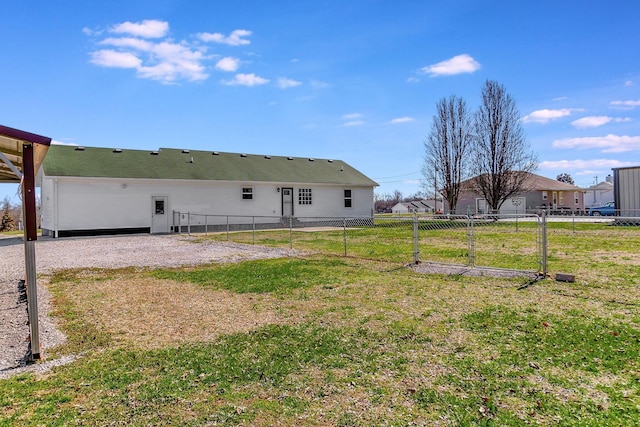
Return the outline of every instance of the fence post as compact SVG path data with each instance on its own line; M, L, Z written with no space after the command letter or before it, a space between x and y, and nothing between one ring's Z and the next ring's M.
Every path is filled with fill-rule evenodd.
M414 264L419 264L420 260L419 255L419 232L417 212L414 210L413 217L413 260Z
M227 214L226 219L226 238L228 242L229 240L229 217Z
M209 215L205 214L205 235L208 236L208 216Z
M292 225L293 221L291 216L289 216L289 223L290 241L290 248L291 250L293 246L292 243L293 239L292 230Z
M475 264L475 243L474 222L474 217L470 214L470 210L468 208L467 217L468 251L468 265L473 267Z
M191 220L191 216L190 212L187 212L188 218L188 228L187 226L188 231L188 235L191 236L191 223L190 218Z
M255 216L252 216L252 244L256 245L255 244L255 230L256 232L255 225Z
M347 244L346 225L346 219L347 218L343 217L343 233L344 251L344 255L346 258L347 254Z
M547 222L546 213L542 212L542 252L542 273L545 278L548 274L547 242Z

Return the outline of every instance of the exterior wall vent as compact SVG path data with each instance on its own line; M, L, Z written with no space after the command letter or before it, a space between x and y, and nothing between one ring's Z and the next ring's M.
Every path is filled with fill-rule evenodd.
M186 154L190 153L190 150L186 149L184 149L183 148L182 153Z
M75 149L75 151L85 151L85 147L81 146L77 146Z

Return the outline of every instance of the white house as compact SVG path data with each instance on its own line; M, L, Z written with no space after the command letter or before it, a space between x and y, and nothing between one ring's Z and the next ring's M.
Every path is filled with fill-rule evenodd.
M343 161L335 160L172 149L152 151L53 145L50 149L39 177L41 188L41 221L43 234L56 237L83 235L127 233L168 233L181 221L173 212L186 212L203 215L193 217L192 225L229 223L227 216L235 216L231 221L237 224L257 222L265 224L278 224L282 218L309 221L319 217L373 218L373 194L376 183Z
M392 207L392 213L401 214L405 213L422 212L433 212L435 209L424 200L414 200L416 201L404 202L400 202ZM431 202L433 203L433 199Z
M585 206L588 207L601 206L606 203L614 200L614 190L613 177L610 175L606 177L606 180L591 186L586 189L585 196Z

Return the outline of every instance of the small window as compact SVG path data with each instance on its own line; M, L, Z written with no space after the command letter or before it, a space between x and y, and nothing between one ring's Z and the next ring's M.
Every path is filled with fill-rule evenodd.
M243 187L242 190L242 199L245 200L252 200L253 198L253 189L250 187Z
M345 191L344 189L344 207L349 208L353 207L352 206L352 193L350 189L346 189Z
M310 189L300 189L298 190L299 196L299 204L304 205L311 205L312 203L312 190Z
M158 215L164 215L165 207L165 201L163 200L155 200L155 214Z
M542 191L542 200L548 200L548 192L546 191Z

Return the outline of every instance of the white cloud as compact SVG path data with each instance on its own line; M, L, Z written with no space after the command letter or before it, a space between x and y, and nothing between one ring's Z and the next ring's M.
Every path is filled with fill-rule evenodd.
M279 88L284 89L296 87L301 85L303 83L302 82L287 78L279 78L277 84Z
M553 97L552 101L556 101L554 102L565 100L567 99L567 96L562 96L554 98Z
M349 127L360 126L365 124L365 122L361 120L355 120L353 121L349 121L342 124L343 127Z
M232 80L227 81L223 81L223 84L230 86L247 86L251 87L253 86L262 85L267 83L271 80L254 75L256 74L250 73L252 74L236 74Z
M640 136L621 136L610 134L602 137L593 137L571 138L563 139L554 141L552 145L555 148L582 149L599 149L604 153L617 153L633 151L640 151Z
M433 77L445 75L453 75L465 73L472 73L480 69L481 64L467 54L461 54L447 60L431 65L422 68L421 71Z
M120 52L112 50L98 50L100 51L91 52L91 58L90 62L97 65L105 67L122 68L136 68L140 67L142 60L132 53L128 52Z
M253 32L246 30L239 29L231 32L230 36L225 36L221 33L200 33L196 36L201 40L205 42L212 42L230 45L232 46L247 45L251 42L243 37L249 37Z
M634 85L633 81L629 80L627 81L625 81L624 86L629 87L630 87Z
M167 21L151 20L144 20L141 22L137 22L133 23L128 21L123 23L117 24L111 27L109 31L113 33L122 34L127 34L147 38L157 38L164 37L167 33L169 29L169 25Z
M238 69L240 64L240 60L236 58L232 57L225 57L216 62L215 68L222 71L230 72L234 72Z
M390 121L391 124L395 124L411 122L415 120L414 118L410 117L401 117L399 118L395 118Z
M573 160L543 161L539 164L540 169L561 170L584 169L607 169L630 166L636 163L630 162L626 162L610 159L598 159L586 160L577 159Z
M420 79L415 77L410 77L408 78L407 79L407 83L416 83L420 81Z
M151 42L137 38L126 37L120 38L115 38L111 37L103 40L98 43L104 45L109 45L118 47L123 48L130 48L138 50L147 51L151 51L154 44Z
M611 101L610 104L612 106L624 109L632 109L632 108L640 106L640 100L626 100L624 101Z
M558 119L563 117L568 116L574 111L582 111L577 109L558 109L554 110L550 109L541 109L533 112L523 117L522 120L525 123L539 123L543 124L547 123L552 120Z
M363 117L363 115L359 113L352 113L350 114L346 114L341 117L344 120L349 120L358 119Z
M577 128L589 128L598 127L611 122L617 123L624 122L628 122L632 120L629 118L614 118L607 116L588 116L571 122L572 125Z

